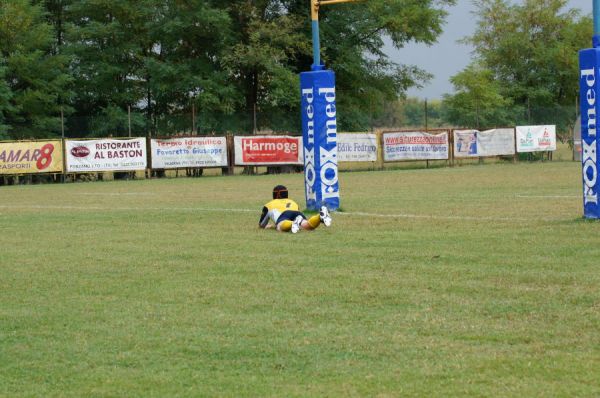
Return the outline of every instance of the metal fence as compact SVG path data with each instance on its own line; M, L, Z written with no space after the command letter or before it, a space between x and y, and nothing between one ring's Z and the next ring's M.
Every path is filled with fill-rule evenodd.
M178 113L149 115L143 110L127 108L129 109L115 109L107 114L96 115L60 114L45 119L43 124L24 121L16 124L0 126L0 140L14 139L18 140L60 137L71 138L144 136L148 137L186 135L222 135L229 133L240 135L248 135L260 132L284 133L294 135L301 135L299 111L264 112L256 111L242 111L230 114L212 113L201 110L189 110ZM481 130L509 125L525 125L552 124L557 126L557 136L560 141L567 142L571 137L577 115L575 106L534 107L530 108L514 107L503 110L504 117L501 121L489 122L472 111L462 123L454 123L448 120L448 114L440 101L427 102L414 100L390 102L379 105L345 111L342 100L339 105L338 131L374 131L378 129L398 129L417 128L421 129L450 128L475 128Z

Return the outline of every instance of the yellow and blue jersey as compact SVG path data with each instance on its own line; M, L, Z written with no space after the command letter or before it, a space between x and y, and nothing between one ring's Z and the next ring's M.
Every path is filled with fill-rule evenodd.
M299 211L299 206L295 201L285 198L287 199L275 199L271 201L264 205L260 219L259 224L262 228L266 227L270 219L275 225L279 220L280 216L285 212L291 211L295 212L295 213Z

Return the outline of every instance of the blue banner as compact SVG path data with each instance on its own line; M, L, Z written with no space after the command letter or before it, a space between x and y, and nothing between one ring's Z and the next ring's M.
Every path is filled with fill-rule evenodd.
M579 54L580 66L580 93L581 115L582 159L583 193L584 218L600 219L600 207L598 201L598 192L600 188L600 182L598 178L598 162L597 151L598 145L596 117L600 114L599 99L598 82L600 67L600 48L589 49L581 50Z
M327 70L315 70L300 73L301 91L301 108L304 154L305 192L307 208L311 210L317 210L323 205L327 206L329 210L335 210L339 208L339 192L337 146L337 127L336 108L335 75L333 71Z

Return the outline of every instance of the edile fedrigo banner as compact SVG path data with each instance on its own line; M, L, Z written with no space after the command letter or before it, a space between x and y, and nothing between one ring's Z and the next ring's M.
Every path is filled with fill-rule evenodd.
M339 209L340 201L338 174L337 141L337 128L335 78L334 72L329 70L314 70L300 73L301 91L301 113L303 137L304 157L305 191L307 208L311 210L318 210L323 204L331 210Z
M598 82L600 66L600 48L596 45L595 48L581 50L579 54L580 68L581 137L582 149L583 204L584 208L584 217L597 219L600 218L600 207L598 201L598 189L599 191L597 152L598 147L597 128L597 117L600 111L598 100Z

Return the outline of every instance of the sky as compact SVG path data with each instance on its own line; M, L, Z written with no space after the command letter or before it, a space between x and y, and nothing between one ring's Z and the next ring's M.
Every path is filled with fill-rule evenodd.
M472 47L456 42L461 39L472 34L475 28L475 18L472 13L474 9L471 0L457 0L457 4L449 8L444 31L437 43L429 47L424 44L415 44L411 43L399 50L388 44L385 50L392 60L398 63L416 65L435 76L429 83L421 89L413 88L408 91L409 96L424 99L441 99L444 93L453 93L453 85L448 81L450 77L458 73L470 63ZM583 14L592 14L592 0L570 0L567 8L579 8Z

